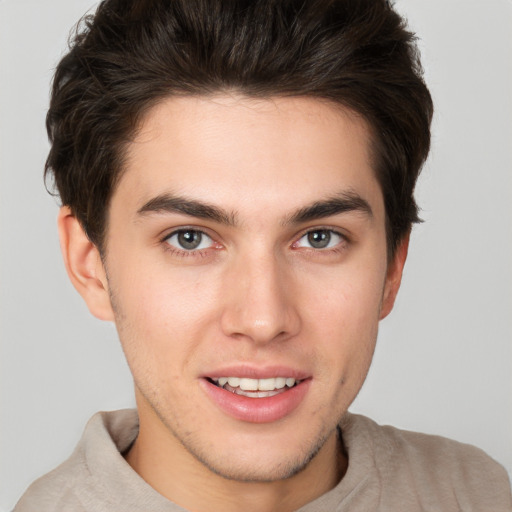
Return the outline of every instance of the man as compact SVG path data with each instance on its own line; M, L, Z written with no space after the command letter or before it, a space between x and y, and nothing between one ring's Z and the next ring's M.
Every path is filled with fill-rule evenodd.
M399 431L346 413L366 377L375 345L379 321L391 311L400 283L412 223L419 220L412 190L428 151L432 104L417 63L411 35L389 5L381 1L295 2L182 2L103 2L57 68L48 120L52 148L47 163L63 203L58 222L62 248L69 277L96 317L114 321L136 385L137 412L104 413L93 418L72 458L30 488L15 510L511 510L510 490L504 470L479 450L442 439Z

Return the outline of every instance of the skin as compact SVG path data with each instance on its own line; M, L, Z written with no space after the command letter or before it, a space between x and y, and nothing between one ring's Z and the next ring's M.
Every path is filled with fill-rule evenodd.
M405 239L390 262L387 258L383 196L371 166L369 130L361 118L332 104L312 98L279 98L260 100L224 95L167 99L149 111L128 150L125 170L112 198L109 210L106 251L103 260L67 207L62 208L58 221L62 248L69 276L95 317L114 321L134 378L141 431L126 459L139 474L160 493L187 509L201 511L294 510L333 488L346 471L347 461L335 428L364 382L374 350L379 321L391 311L408 251ZM308 389L297 407L277 421L244 421L225 413L205 392L205 378L228 364L258 372L277 365L308 375ZM334 198L357 198L355 208L304 220L298 213L311 205ZM154 198L193 201L215 207L215 215L208 218L166 207L161 209ZM204 232L200 249L190 251L180 246L176 230L181 228ZM312 247L309 232L332 237L327 248Z

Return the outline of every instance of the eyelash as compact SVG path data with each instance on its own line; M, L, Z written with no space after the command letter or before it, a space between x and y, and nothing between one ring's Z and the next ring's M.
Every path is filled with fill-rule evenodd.
M327 227L316 227L312 229L308 229L301 234L292 245L292 247L297 246L302 239L307 236L313 233L325 232L329 234L330 237L335 236L339 237L340 241L332 247L319 248L311 247L304 247L303 249L317 253L321 253L328 254L336 253L343 249L349 242L349 240L347 236L341 232L333 228Z
M188 257L205 257L209 255L212 248L216 250L221 248L219 243L203 229L192 227L181 227L165 235L160 241L164 248L164 250L169 252L176 256L185 258ZM319 232L328 232L330 236L335 235L341 239L334 247L319 248L307 247L302 248L306 251L324 255L337 253L343 250L350 241L346 235L335 229L328 227L317 227L315 228L306 230L300 234L290 246L295 249L301 249L297 245L303 238L312 233ZM212 239L212 245L203 249L190 249L192 250L180 249L170 244L169 241L173 236L188 232L194 232ZM218 247L214 247L217 243Z
M193 227L186 227L186 226L174 230L163 237L160 241L164 248L164 250L176 256L185 258L188 257L205 257L209 255L209 251L216 243L213 237L208 234L205 230ZM190 232L198 233L206 236L212 240L212 246L202 249L195 249L191 250L181 249L170 244L169 241L172 237L181 233L185 233Z

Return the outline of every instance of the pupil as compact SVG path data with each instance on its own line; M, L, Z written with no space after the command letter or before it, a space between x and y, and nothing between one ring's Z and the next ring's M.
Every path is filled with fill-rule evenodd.
M313 231L308 234L308 241L312 247L319 249L324 248L328 246L331 238L330 232L325 230L321 230L319 231Z
M178 241L181 246L185 249L189 249L189 250L197 248L201 242L202 236L200 232L192 230L182 231L178 234Z

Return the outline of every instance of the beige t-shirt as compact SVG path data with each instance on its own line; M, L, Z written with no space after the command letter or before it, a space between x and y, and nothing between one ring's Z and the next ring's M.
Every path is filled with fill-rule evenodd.
M503 468L479 449L440 437L409 432L386 426L380 426L368 418L347 413L340 426L349 461L348 469L343 479L335 488L301 508L299 512L373 512L459 511L484 512L512 512L512 500L508 476ZM97 413L89 422L82 438L70 458L54 470L33 483L16 505L14 512L183 512L185 510L166 499L149 486L127 463L121 455L132 443L138 433L138 420L136 410Z

